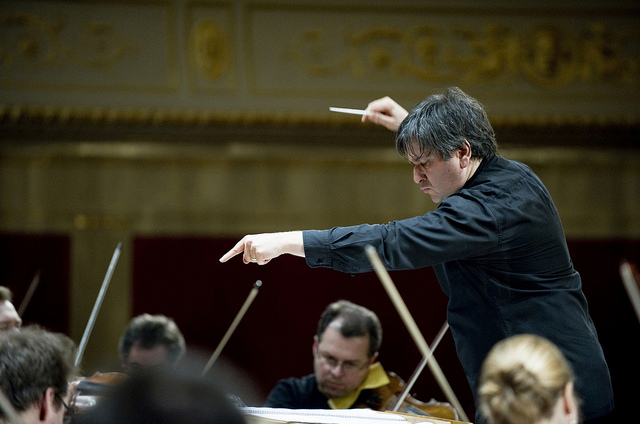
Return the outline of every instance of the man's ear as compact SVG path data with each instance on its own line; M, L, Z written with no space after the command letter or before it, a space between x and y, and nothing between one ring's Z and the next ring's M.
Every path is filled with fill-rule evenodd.
M578 417L578 406L576 403L576 399L574 395L574 389L573 382L568 382L565 386L563 395L564 401L564 406L565 414L568 416Z
M377 353L376 351L373 356L372 356L370 361L369 364L374 364L377 359L379 355L378 351Z
M315 356L317 351L318 343L318 336L316 335L314 335L313 339L314 341L312 347L312 353L315 358Z
M462 147L460 147L458 151L460 164L461 168L465 168L468 167L471 159L472 153L472 149L470 143L465 139L463 144Z
M55 392L53 388L49 387L45 391L42 396L42 401L40 405L40 409L39 416L40 421L44 422L48 420L50 414L52 414L56 411L54 407L55 401Z

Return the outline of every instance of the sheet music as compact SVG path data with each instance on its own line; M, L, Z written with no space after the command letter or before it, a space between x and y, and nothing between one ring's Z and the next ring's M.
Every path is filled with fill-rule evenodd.
M402 416L365 409L348 409L344 410L318 409L292 409L278 408L256 407L244 407L240 409L247 415L257 416L273 420L287 422L321 424L363 424L370 423L374 424L391 423L408 423ZM424 423L432 423L426 417Z

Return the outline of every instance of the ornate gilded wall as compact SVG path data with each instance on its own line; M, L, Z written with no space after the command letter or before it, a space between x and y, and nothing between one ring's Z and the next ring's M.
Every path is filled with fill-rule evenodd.
M63 120L82 117L97 121L181 121L197 123L251 118L333 120L327 111L330 105L362 106L376 96L390 94L410 107L436 88L455 84L471 92L485 103L495 121L538 122L557 121L638 123L639 53L638 4L632 0L603 2L445 1L231 1L7 1L0 6L2 114L12 120L24 115Z
M455 84L483 102L496 128L502 155L529 163L552 192L570 239L640 239L640 34L638 2L416 1L122 1L1 1L0 10L0 232L61 233L71 236L70 334L79 341L112 252L119 240L125 245L103 313L111 319L95 324L102 337L87 349L89 369L102 351L113 351L120 333L129 318L132 238L137 234L181 234L235 236L244 233L386 221L424 213L434 205L411 184L411 169L394 153L392 133L360 122L357 117L329 113L328 106L364 108L370 100L389 94L409 109L430 93Z

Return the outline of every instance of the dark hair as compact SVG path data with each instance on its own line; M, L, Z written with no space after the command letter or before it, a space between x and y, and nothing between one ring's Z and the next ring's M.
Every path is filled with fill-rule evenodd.
M48 388L52 388L57 396L54 402L61 407L61 398L67 395L68 387L68 382L74 370L74 362L76 350L74 342L68 337L60 333L53 333L36 326L32 325L23 328L19 331L3 333L0 337L0 386L15 409L19 412L25 411L41 398L43 394ZM0 409L0 417L5 416Z
M481 104L475 99L469 96L457 87L450 87L442 94L434 94L424 100L412 110L399 126L396 138L396 151L405 158L409 156L419 157L426 152L434 152L438 154L445 160L450 159L454 152L462 146L466 139L471 146L472 158L483 158L496 154L497 148L495 133ZM419 151L414 151L414 141L418 144Z
M163 315L157 315L143 314L132 319L120 340L119 345L119 352L122 358L127 358L133 344L136 343L143 349L151 349L158 345L164 345L167 349L168 355L171 363L173 363L187 350L183 336L175 322L170 318Z
M340 300L329 305L321 315L318 325L317 333L318 341L320 342L325 331L329 324L337 319L342 319L342 324L340 330L341 335L346 338L369 335L369 345L368 356L371 358L378 350L381 344L382 338L382 330L380 322L376 314L372 311L364 307L345 300Z
M159 372L143 371L132 376L121 383L110 388L98 404L80 417L77 424L146 423L163 424L167 423L202 424L210 423L241 424L246 422L242 413L212 380L179 370L166 370Z

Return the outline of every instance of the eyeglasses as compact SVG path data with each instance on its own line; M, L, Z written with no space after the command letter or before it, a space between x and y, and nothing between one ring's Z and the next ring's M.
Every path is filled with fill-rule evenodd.
M340 366L345 373L354 373L362 370L370 364L367 362L361 363L358 361L341 361L326 352L322 352L316 349L316 356L319 360L322 363L329 368L333 369Z
M54 396L59 399L65 409L65 413L63 419L63 424L70 424L72 421L75 414L75 410L68 405L62 398L58 393Z

